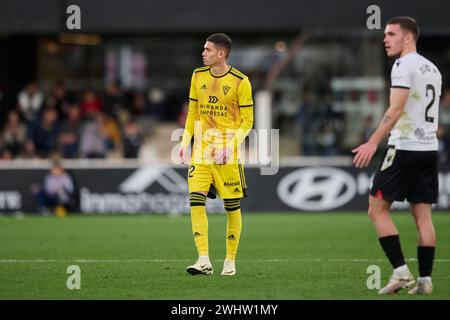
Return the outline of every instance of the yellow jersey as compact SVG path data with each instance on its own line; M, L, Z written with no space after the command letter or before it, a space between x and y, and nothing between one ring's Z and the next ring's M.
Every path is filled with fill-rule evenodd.
M192 76L189 97L189 110L182 142L182 146L188 146L193 135L194 141L191 163L198 163L209 164L213 163L215 152L218 148L230 147L233 151L234 159L238 160L239 154L238 150L240 145L253 126L253 101L251 85L248 77L233 67L229 67L228 71L221 75L214 75L209 66L195 69Z

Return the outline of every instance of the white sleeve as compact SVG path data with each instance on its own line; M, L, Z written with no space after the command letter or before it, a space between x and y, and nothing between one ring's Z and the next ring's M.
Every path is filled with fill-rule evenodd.
M411 88L412 82L412 78L411 73L407 65L404 61L400 62L400 64L397 60L392 67L391 76L391 88L404 88L408 89Z

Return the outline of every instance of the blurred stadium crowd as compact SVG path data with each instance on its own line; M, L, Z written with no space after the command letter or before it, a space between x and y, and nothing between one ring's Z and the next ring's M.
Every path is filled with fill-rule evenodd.
M78 94L68 91L63 82L56 82L48 92L44 92L40 87L38 82L29 82L18 95L16 104L8 113L1 130L0 139L1 160L20 158L26 159L37 158L46 158L55 156L68 159L79 158L137 158L141 147L146 137L150 136L155 124L166 119L163 92L158 89L150 90L148 96L143 93L122 90L119 83L108 85L102 93L88 88Z
M143 157L141 150L144 145L151 146L155 141L156 132L166 124L171 128L183 127L187 109L187 102L177 107L178 114L169 113L164 91L159 88L152 88L147 91L125 90L116 82L109 84L101 91L88 88L78 93L70 92L62 81L56 81L47 92L42 89L38 82L30 82L19 93L15 104L8 112L0 131L0 154L2 160L17 159L44 159L54 157L69 159L82 158L136 158ZM329 156L342 155L348 152L341 139L347 126L345 112L334 107L334 97L330 94L322 94L312 91L305 91L301 95L295 111L288 116L276 112L281 100L279 92L273 95L274 118L274 128L280 128L280 134L286 136L293 134L297 137L297 154L305 156ZM450 88L444 88L440 106L440 126L438 132L441 162L446 162L450 157ZM365 141L374 130L374 118L370 115L363 118L359 135L358 142Z
M184 7L184 2L176 0L168 7L164 1L133 1L124 12L122 2L115 0L104 2L82 2L81 30L69 31L65 22L69 18L66 2L0 0L0 154L0 159L45 159L56 156L68 159L100 158L169 160L172 147L171 135L175 129L184 127L190 76L193 69L200 66L203 42L210 33L224 31L233 38L233 50L228 63L250 77L255 98L260 91L270 88L272 96L272 127L280 130L280 157L311 156L351 156L351 149L366 139L378 125L389 99L389 74L393 61L386 58L382 43L383 29L369 30L366 24L368 2L356 1L348 4L348 15L335 14L341 7L333 0L320 0L313 7L307 1L282 0L263 4L255 0L248 0L247 8L252 8L252 20L248 20L247 10L238 10L232 19L220 19L210 14L199 19L196 5L187 6L178 19L166 19L174 14L173 8ZM438 10L427 10L426 2L410 8L405 1L390 2L378 1L382 12L382 25L387 17L397 15L407 7L423 27L418 50L437 64L442 73L444 86L440 103L440 125L438 133L442 163L450 160L450 49L448 45L447 2L441 2ZM227 12L230 3L218 2L214 4L216 12ZM266 81L277 66L282 66L269 87ZM303 45L294 45L303 33L311 35ZM266 19L267 12L277 12L278 19ZM98 19L97 12L102 12L102 19Z

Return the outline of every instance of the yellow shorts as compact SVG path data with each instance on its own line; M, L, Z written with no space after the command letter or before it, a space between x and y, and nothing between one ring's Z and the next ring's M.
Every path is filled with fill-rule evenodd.
M188 179L189 193L209 190L212 183L215 186L221 199L227 199L242 198L247 196L247 187L244 174L243 167L241 164L227 164L221 165L213 164L209 165L193 164L189 165L188 174Z

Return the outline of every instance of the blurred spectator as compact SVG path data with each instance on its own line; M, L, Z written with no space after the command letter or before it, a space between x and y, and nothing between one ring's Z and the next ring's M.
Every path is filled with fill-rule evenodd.
M132 99L132 104L131 102L130 110L131 116L135 116L133 117L144 115L142 114L146 113L150 114L149 109L150 107L148 103L144 94L140 93L134 93Z
M118 82L113 83L109 84L105 87L105 94L103 100L104 104L103 111L107 114L114 117L118 120L121 119L120 113L123 112L125 104L122 91Z
M318 154L316 137L317 137L320 131L320 115L314 102L313 101L313 97L311 93L305 92L303 96L303 100L300 106L298 114L298 118L300 122L301 134L301 143L300 150L302 150L302 154L306 156L316 155Z
M13 159L13 155L12 155L11 151L3 147L1 147L0 150L0 160L9 160Z
M450 88L446 88L443 92L440 102L439 111L439 122L443 127L446 132L450 132Z
M12 157L18 156L21 152L24 144L26 140L26 136L27 130L25 124L22 123L18 113L14 110L11 110L8 114L7 122L1 134L0 140L2 144L4 149L9 151Z
M149 91L148 96L149 100L148 107L146 113L148 115L157 119L158 120L166 120L167 111L167 107L165 104L165 94L163 90L159 88L153 88Z
M438 143L439 162L444 163L448 160L449 156L449 140L448 135L445 131L444 127L443 126L439 126L436 135L437 135Z
M373 124L373 118L370 114L369 116L366 116L363 120L363 126L361 136L359 143L360 144L361 144L369 140L374 131Z
M123 148L123 156L126 158L137 158L138 156L142 141L140 134L139 127L135 120L130 119L125 125L124 131Z
M62 110L58 108L57 99L52 95L48 95L45 99L42 109L52 109L56 110L58 119L61 119L62 115Z
M450 131L450 88L448 87L443 90L443 92L440 100L439 113L439 126L437 132L438 143L439 159L441 163L448 161L450 158L450 141L449 137Z
M58 139L60 146L61 150L61 154L63 158L74 158L78 157L79 141L80 137L81 123L81 112L80 107L76 104L72 104L67 107L67 118L63 121L59 135Z
M30 140L34 143L36 151L41 157L47 157L51 152L56 150L58 138L59 130L59 126L57 120L57 111L54 109L47 109L43 112L41 121L36 121L30 124L27 135Z
M80 146L79 150L81 157L92 158L104 158L107 152L105 143L104 142L102 124L99 116L91 115L91 117L84 121L81 127L80 138Z
M59 80L54 83L51 94L54 98L56 102L55 105L58 111L62 112L63 118L65 118L66 110L66 108L71 104L75 104L76 100L73 94L67 90L63 82L64 81Z
M36 151L35 145L32 141L28 139L25 142L22 153L20 154L20 158L27 159L33 159L38 158L38 154L37 156Z
M337 110L334 106L334 99L332 94L326 93L323 98L323 102L320 108L323 110L324 117L327 122L331 123L334 131L338 136L344 133L345 127L345 112Z
M165 106L163 101L164 99L164 92L157 88L155 88L149 91L148 98L142 93L131 92L130 100L131 98L129 117L123 120L121 124L124 126L129 122L130 118L134 118L140 130L140 134L147 137L153 135L158 124L164 118Z
M86 89L83 95L83 99L81 105L82 116L85 117L89 117L91 113L96 113L102 111L102 103L100 99L96 96L93 90L88 89L87 91Z
M337 154L337 146L336 148L337 138L335 133L333 130L332 125L329 123L324 126L324 127L318 138L318 142L321 150L321 155L326 156L333 156Z
M31 122L36 120L41 108L44 101L44 94L40 91L36 82L30 82L18 95L18 102L19 110L22 116L27 122Z
M74 205L74 184L72 179L70 176L58 162L55 162L44 178L42 185L36 184L32 185L31 190L32 194L34 195L38 210L42 213L51 213L54 209L54 213L60 216L65 215L67 211Z
M117 156L120 151L122 139L120 130L115 120L110 116L100 112L96 116L97 120L100 122L102 130L102 135L106 149L107 153L112 156Z

